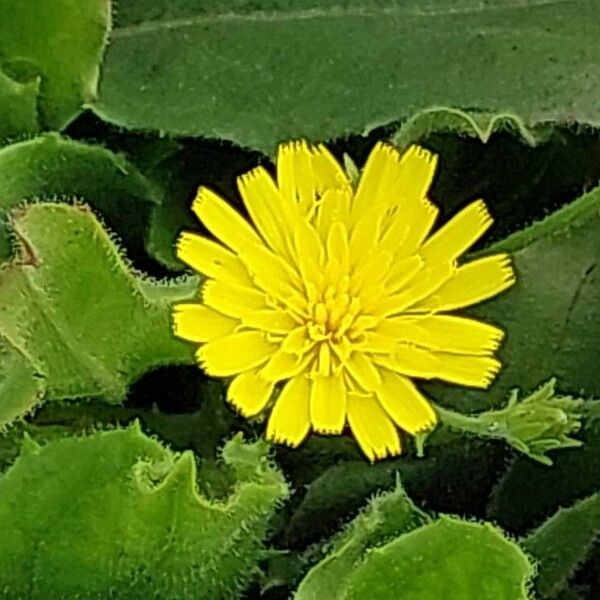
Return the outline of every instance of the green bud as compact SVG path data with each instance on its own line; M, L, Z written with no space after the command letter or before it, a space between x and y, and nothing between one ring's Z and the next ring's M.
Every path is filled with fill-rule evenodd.
M545 454L551 450L581 446L582 442L569 436L580 430L582 417L581 410L583 400L556 395L555 388L556 380L552 378L523 400L519 401L517 389L512 392L505 407L501 409L486 411L474 416L464 415L438 407L441 420L449 427L472 433L480 437L502 439L521 452L544 464L551 465L553 461Z

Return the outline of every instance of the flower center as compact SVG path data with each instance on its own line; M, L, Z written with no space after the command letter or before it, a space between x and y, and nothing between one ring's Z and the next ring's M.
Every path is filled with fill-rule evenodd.
M346 337L346 341L352 341L357 333L355 325L361 313L361 304L359 298L350 293L350 279L347 274L338 279L337 283L324 285L320 289L309 283L307 303L308 312L307 327L310 338L316 342L328 341L333 344L340 344Z

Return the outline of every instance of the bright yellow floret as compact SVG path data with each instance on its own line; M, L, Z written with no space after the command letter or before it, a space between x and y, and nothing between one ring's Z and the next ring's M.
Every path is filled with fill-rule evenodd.
M486 300L512 285L515 280L509 257L501 253L461 264L459 259L493 223L483 201L473 201L448 222L431 234L438 210L426 197L436 169L436 156L415 145L401 155L392 145L379 144L373 149L355 190L344 170L324 146L293 141L278 148L276 182L262 166L238 178L239 189L251 221L245 219L216 193L201 187L191 208L217 241L185 232L178 241L178 257L206 277L199 301L174 306L174 334L199 345L197 360L208 375L231 378L227 400L248 418L270 409L266 433L268 439L297 447L309 433L340 434L347 425L370 461L401 453L399 428L413 435L433 427L437 421L434 410L412 379L437 379L478 388L488 387L502 365L492 356L503 339L503 331L490 324L446 313Z

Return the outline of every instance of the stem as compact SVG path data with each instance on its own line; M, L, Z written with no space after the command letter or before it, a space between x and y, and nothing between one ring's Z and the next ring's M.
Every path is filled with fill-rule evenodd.
M489 437L492 433L490 430L489 423L484 422L477 416L471 416L443 408L437 404L434 404L435 409L444 425L452 429L469 432L477 435Z

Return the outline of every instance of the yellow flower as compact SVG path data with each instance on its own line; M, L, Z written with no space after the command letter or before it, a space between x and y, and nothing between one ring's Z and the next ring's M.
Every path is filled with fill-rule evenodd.
M232 377L227 400L248 418L271 408L265 433L270 440L297 447L309 433L341 434L347 424L367 457L372 460L401 453L398 427L412 435L435 426L436 413L411 379L436 379L486 389L502 365L493 356L503 337L503 331L489 324L447 313L494 296L516 281L508 255L498 254L460 264L458 260L493 222L482 200L469 204L451 220L431 234L438 210L426 197L438 162L428 150L414 146L401 155L392 145L376 144L356 186L325 147L300 141L278 147L276 182L262 166L238 177L239 190L250 218L246 219L212 191L202 186L191 208L218 242L186 231L177 242L178 257L206 277L199 302L175 305L174 334L200 345L196 359L209 376Z

